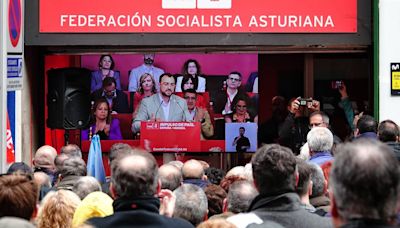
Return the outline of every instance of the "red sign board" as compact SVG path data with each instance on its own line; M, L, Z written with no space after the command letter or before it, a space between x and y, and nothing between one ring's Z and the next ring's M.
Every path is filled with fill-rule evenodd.
M278 0L150 0L143 1L135 0L56 0L40 0L39 23L41 33L166 33L300 33L357 33L357 0Z
M145 121L141 123L141 128L140 143L141 147L149 151L156 152L197 152L201 151L200 136L200 123L196 122L145 122Z

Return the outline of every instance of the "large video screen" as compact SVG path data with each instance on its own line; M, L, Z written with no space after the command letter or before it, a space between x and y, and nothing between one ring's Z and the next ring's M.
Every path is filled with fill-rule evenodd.
M251 138L251 143L256 145L256 126L247 123L256 123L258 118L258 54L224 53L141 53L136 54L111 54L111 58L105 54L81 55L81 67L92 70L92 98L105 97L109 102L109 108L112 112L112 119L118 119L110 124L111 129L105 129L111 140L140 140L140 145L149 151L186 152L208 151L251 152L255 150L253 145L247 146L245 138ZM108 87L102 83L102 79L112 76L115 80L115 86ZM104 133L100 131L95 132L91 126L90 130L82 131L82 139L87 140L92 133ZM160 85L159 78L162 73L169 73L174 77L164 77ZM164 97L170 97L170 102L164 101ZM181 124L185 122L196 124ZM251 126L246 131L246 125Z

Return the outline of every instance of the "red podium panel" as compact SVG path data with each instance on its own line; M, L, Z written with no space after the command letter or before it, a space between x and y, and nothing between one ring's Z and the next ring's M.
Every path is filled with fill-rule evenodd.
M158 152L197 152L201 151L200 136L200 123L196 122L147 122L143 121L141 124L140 144L142 148L146 149L147 151Z

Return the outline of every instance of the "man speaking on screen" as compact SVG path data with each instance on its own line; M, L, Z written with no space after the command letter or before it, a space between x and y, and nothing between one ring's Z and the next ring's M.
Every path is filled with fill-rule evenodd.
M169 73L165 73L161 75L159 80L160 84L160 91L153 95L142 100L139 107L138 112L132 124L132 131L136 133L140 132L141 121L169 121L174 122L187 121L191 121L191 119L186 102L183 98L180 97L173 94L175 90L175 80L173 76Z

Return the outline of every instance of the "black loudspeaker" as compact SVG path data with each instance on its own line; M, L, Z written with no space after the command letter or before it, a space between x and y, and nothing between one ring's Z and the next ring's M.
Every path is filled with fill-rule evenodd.
M47 100L48 112L47 127L54 129L80 129L87 128L90 122L91 102L90 95L91 71L84 68L61 68L57 69L51 69L47 72L48 76L48 89Z

